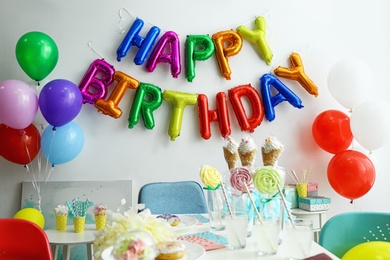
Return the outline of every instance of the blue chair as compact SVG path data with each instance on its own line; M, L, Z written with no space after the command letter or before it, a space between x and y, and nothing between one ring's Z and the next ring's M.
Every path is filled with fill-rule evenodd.
M364 242L375 241L385 241L390 242L390 213L378 212L349 212L336 215L329 219L321 229L319 240L319 244L340 258L342 258L345 253L352 248Z
M144 185L140 190L138 196L138 204L144 204L146 208L150 209L152 214L203 214L208 212L207 204L203 190L199 183L192 181L180 181L176 182L157 182Z

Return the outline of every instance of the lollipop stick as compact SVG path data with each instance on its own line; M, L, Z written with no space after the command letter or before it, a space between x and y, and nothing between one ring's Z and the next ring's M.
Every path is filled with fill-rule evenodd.
M255 212L261 224L263 224L263 220L259 212L258 211L254 201L252 197L249 189L246 183L244 183L245 188L248 194L248 196L251 202Z
M295 227L291 214L289 210L283 194L281 189L278 183L277 187L281 197L283 203L288 215L290 221L292 226L293 226L294 229Z

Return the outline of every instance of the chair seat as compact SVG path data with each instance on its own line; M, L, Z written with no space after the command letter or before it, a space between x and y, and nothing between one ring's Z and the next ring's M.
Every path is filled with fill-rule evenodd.
M180 181L176 182L158 182L146 184L139 190L138 203L143 204L150 210L152 214L202 214L208 212L204 193L200 184L194 181Z

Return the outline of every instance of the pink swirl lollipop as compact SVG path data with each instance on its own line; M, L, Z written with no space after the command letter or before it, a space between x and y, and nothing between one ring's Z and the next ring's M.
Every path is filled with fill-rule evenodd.
M231 186L235 189L243 193L247 193L247 191L245 187L245 183L248 187L252 186L252 174L248 169L243 167L238 167L240 168L236 168L232 171L230 179Z

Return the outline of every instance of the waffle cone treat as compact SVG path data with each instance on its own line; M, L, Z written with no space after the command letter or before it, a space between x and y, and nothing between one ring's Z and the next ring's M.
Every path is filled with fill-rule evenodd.
M226 162L227 162L229 170L236 168L239 158L238 149L238 145L231 137L227 137L225 140L228 142L226 144L223 148L224 156Z
M262 153L263 163L264 166L275 166L281 153L283 150L283 145L274 137L270 137L266 138L264 143L261 149Z
M252 167L254 164L256 158L257 152L257 148L252 138L250 137L243 137L239 145L238 149L238 153L240 158L241 164L244 167Z

